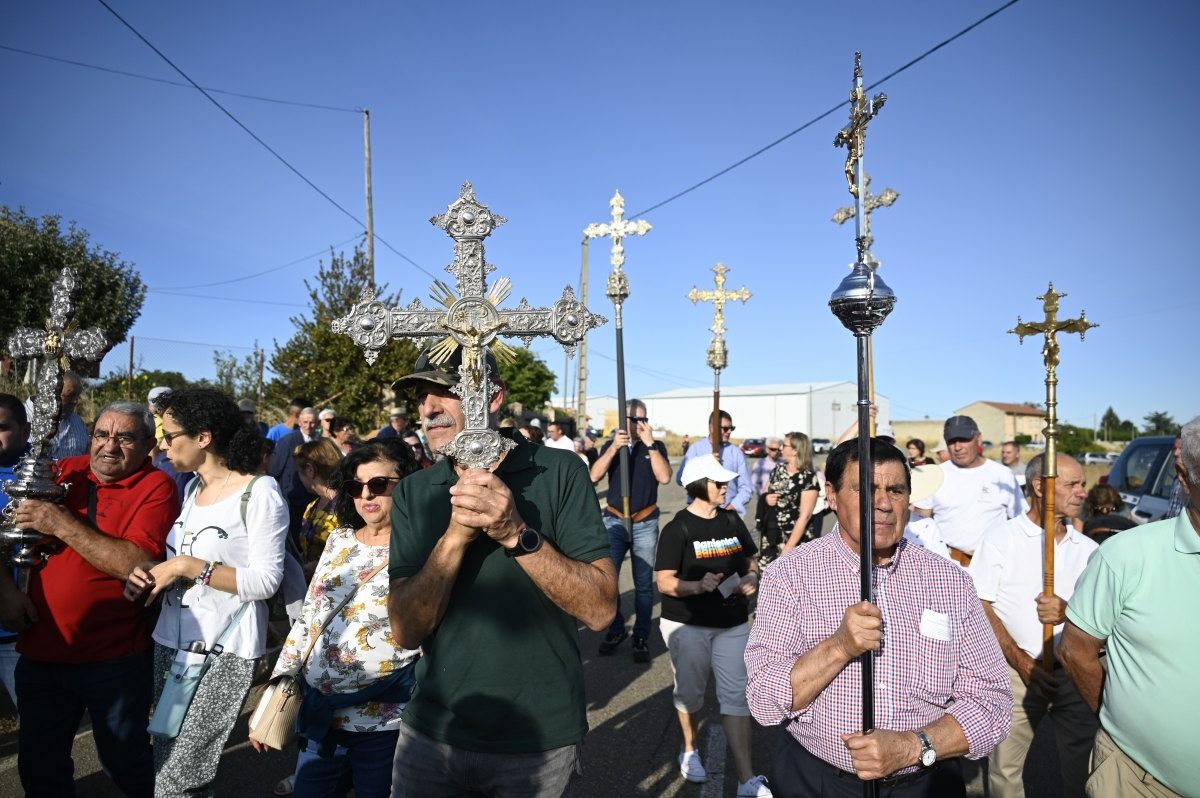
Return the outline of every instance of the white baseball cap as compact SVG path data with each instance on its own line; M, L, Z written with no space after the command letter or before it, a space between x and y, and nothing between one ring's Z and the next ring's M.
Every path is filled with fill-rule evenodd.
M704 478L717 482L727 483L738 476L737 472L729 470L720 465L715 458L710 455L701 455L693 458L686 463L683 469L681 483L685 486Z

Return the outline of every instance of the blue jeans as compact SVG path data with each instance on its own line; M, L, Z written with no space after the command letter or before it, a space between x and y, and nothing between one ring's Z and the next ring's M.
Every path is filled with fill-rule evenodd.
M85 708L91 717L94 739L102 766L116 785L130 798L151 798L154 790L154 768L147 726L151 701L152 651L148 651L112 660L81 664L59 664L32 661L22 656L16 666L16 687L21 709L19 737L18 771L26 796L60 798L75 796L72 746Z
M653 597L654 563L659 534L657 517L632 523L632 545L627 541L625 529L622 519L607 514L605 520L610 539L611 555L618 576L627 551L631 554L631 563L635 589L634 611L635 619L633 634L646 639L650 634ZM620 598L618 594L616 615L610 627L610 633L619 633L624 629L625 617L620 610Z
M388 798L391 792L393 760L399 730L367 732L353 732L335 729L329 732L325 742L333 742L336 746L331 756L323 758L317 754L318 744L310 742L306 750L299 752L296 766L294 794L295 798L341 798L353 786L357 798Z
M547 751L526 753L485 753L456 748L426 736L402 724L395 752L395 762L392 774L392 798L469 798L475 796L489 796L495 798L559 798L565 793L572 774L578 771L578 745L569 745Z

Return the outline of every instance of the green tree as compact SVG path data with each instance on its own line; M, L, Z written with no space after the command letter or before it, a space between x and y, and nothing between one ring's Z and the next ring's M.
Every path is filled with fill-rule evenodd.
M546 364L527 349L519 345L514 347L516 354L516 362L511 365L500 364L500 372L506 387L506 402L518 402L528 411L536 412L542 409L548 402L557 382L557 376Z
M368 364L362 351L349 336L334 333L330 328L332 320L346 315L361 298L362 290L371 284L367 261L361 249L356 248L348 260L343 253L332 252L329 264L322 262L314 283L304 281L309 294L309 312L289 319L297 331L283 344L275 342L269 368L277 375L270 387L270 401L286 403L288 396L306 396L323 406L329 404L337 408L339 416L349 417L362 429L381 424L388 395L385 391L395 379L410 372L417 355L416 347L412 341L392 341L384 348L373 365ZM385 285L380 291L380 301L389 306L396 304L398 297L388 294Z
M182 373L174 371L148 370L136 369L133 377L132 400L144 403L150 390L155 387L164 386L174 389L188 387L193 384ZM93 412L113 401L126 399L130 397L128 374L124 372L112 371L91 389L91 396L94 407Z
M1095 435L1093 430L1068 424L1062 424L1059 431L1058 448L1060 452L1073 455L1091 451L1104 451L1102 447L1095 442Z
M1180 425L1176 423L1170 414L1162 411L1154 411L1144 416L1144 423L1143 432L1147 435L1177 435L1180 430Z
M253 399L257 397L259 351L256 343L254 352L239 360L231 351L214 351L213 357L216 374L214 386L237 400L244 399Z
M132 264L121 260L117 254L92 245L87 232L70 223L64 231L59 217L48 215L40 219L28 216L23 210L0 206L0 273L3 277L5 298L0 318L0 342L4 342L17 327L44 327L48 315L54 281L65 266L76 268L80 283L76 299L75 322L81 327L97 326L104 330L109 342L114 345L124 340L139 315L145 299L146 288Z

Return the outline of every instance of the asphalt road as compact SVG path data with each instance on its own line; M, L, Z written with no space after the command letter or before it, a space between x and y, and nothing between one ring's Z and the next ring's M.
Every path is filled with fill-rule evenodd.
M582 629L580 637L587 691L590 732L583 745L582 775L574 780L567 794L572 798L610 798L614 796L682 796L686 798L712 798L735 795L737 780L721 726L711 685L699 740L710 782L703 785L688 784L678 775L676 758L682 740L671 699L672 683L670 667L656 623L650 642L651 660L648 664L633 663L627 641L610 657L596 656L602 635ZM246 721L262 687L255 688L227 745L217 780L217 794L228 796L271 796L274 785L293 770L295 750L256 754L246 742ZM1036 739L1026 767L1028 798L1052 798L1061 794L1052 727L1044 722ZM77 795L100 798L121 795L101 771L86 719L74 747ZM16 734L0 732L0 798L22 795L16 770ZM753 726L753 764L756 772L767 773L784 731ZM684 505L684 491L673 483L660 489L659 503L667 520ZM633 593L628 560L621 571L622 606L628 618L632 613ZM984 796L982 773L975 766L970 796Z

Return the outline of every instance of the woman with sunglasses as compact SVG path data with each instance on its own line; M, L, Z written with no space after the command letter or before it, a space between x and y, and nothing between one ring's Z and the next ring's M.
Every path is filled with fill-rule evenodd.
M698 747L699 726L710 670L714 675L723 724L740 782L736 795L769 798L772 794L763 776L753 774L751 759L751 719L746 697L747 676L744 654L749 632L747 600L757 592L759 572L754 555L758 551L739 515L725 509L729 481L739 474L724 468L711 457L703 455L687 462L680 477L692 502L662 529L654 567L657 585L662 596L660 628L668 650L674 681L673 697L684 740L678 760L681 775L690 782L708 781Z
M147 562L135 568L127 578L125 596L132 601L145 597L147 605L162 595L162 610L155 629L154 696L159 703L170 668L202 663L211 649L216 654L196 689L176 737L154 734L155 796L210 795L222 751L252 683L257 658L264 656L268 616L266 601L276 593L282 579L288 509L273 478L253 476L261 463L262 435L245 417L231 398L211 388L173 390L159 398L165 450L175 470L198 475L186 487L180 517L168 534L166 548L169 558L159 563ZM218 639L222 639L220 652L214 650Z
M778 527L787 537L779 553L780 557L802 543L813 539L813 533L809 528L817 502L820 487L812 459L812 447L807 434L796 432L790 432L784 436L782 446L783 462L776 466L769 480L769 491L766 498L768 504L776 509Z
M271 678L295 675L303 669L306 690L300 714L301 749L293 776L278 785L275 793L307 797L344 795L352 784L358 798L386 797L390 794L393 758L403 706L411 694L417 651L403 649L394 642L388 620L389 577L386 568L375 570L388 562L391 525L392 493L400 480L418 469L412 450L397 437L363 443L342 460L332 479L337 492L335 507L340 526L329 535L300 614L284 645ZM330 614L354 590L353 599L330 620ZM301 661L315 637L316 641L306 662ZM252 740L257 751L267 749Z

